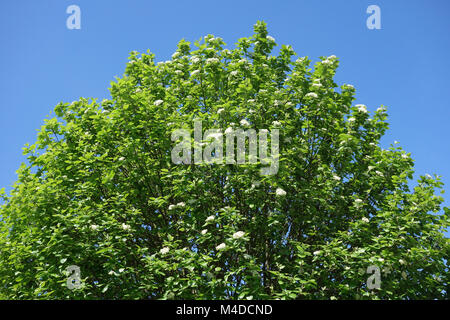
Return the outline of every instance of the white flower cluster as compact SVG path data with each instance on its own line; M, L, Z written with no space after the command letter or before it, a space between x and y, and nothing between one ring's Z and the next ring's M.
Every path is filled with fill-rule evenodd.
M195 64L199 62L200 62L200 58L197 56L195 55L190 58L191 62Z
M306 94L305 97L318 98L318 95L317 94L313 92L310 92Z
M217 58L213 58L215 57L206 59L206 64L211 64L220 62L219 61L219 59Z
M277 196L285 196L287 194L286 191L282 190L284 189L278 188L277 188L275 193L276 193Z
M358 109L359 112L365 113L369 112L367 110L367 107L363 104L358 104L356 105L355 105Z
M174 59L178 58L181 54L181 53L177 51L177 53L176 51L173 55L172 53L172 59Z
M226 248L226 244L224 243L219 244L217 247L216 245L216 250L222 250Z
M184 202L180 202L175 205L172 204L171 206L170 204L168 209L171 210L178 208L185 207L185 203Z
M250 124L247 120L243 119L240 121L241 126L250 126Z
M344 84L344 88L347 89L354 89L354 86L350 84Z
M242 231L239 231L235 233L234 232L233 237L234 239L238 239L244 236L246 234Z
M154 103L155 106L157 106L161 105L164 101L162 100L156 100Z
M322 64L327 65L331 65L334 61L336 58L336 56L334 55L329 56L327 59L321 61Z
M358 198L359 199L355 199L354 203L357 208L358 206L358 208L362 206L363 202L363 200L362 200Z

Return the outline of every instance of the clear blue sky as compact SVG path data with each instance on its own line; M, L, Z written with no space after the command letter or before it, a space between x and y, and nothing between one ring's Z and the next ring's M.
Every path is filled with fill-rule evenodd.
M382 104L388 107L390 129L382 141L382 146L387 147L395 140L415 158L416 179L419 174L442 174L447 192L445 205L450 206L450 155L448 122L450 118L449 94L450 48L450 1L444 0L370 0L317 0L273 1L251 0L203 1L83 0L8 0L0 3L0 81L1 103L0 132L1 154L0 186L9 191L16 178L15 172L24 158L21 150L24 144L36 141L36 130L43 124L43 120L59 101L71 102L81 97L107 98L110 81L123 73L129 52L133 50L143 52L149 49L156 54L157 61L169 59L181 38L192 41L210 33L221 37L232 47L239 37L252 35L252 25L258 20L266 20L269 31L279 44L290 44L299 55L314 58L333 54L339 57L340 65L336 77L337 82L353 84L356 88L357 102L366 104L371 112ZM373 3L381 8L381 30L369 30L366 26L366 8ZM66 29L67 8L71 3L81 7L81 30Z

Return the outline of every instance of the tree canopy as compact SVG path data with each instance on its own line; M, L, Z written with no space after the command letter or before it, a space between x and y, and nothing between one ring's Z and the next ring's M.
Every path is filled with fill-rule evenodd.
M23 148L28 161L18 169L18 179L9 195L2 191L3 203L0 209L0 297L8 299L397 299L448 299L450 244L444 233L449 224L449 208L442 208L442 183L438 176L422 175L412 188L409 184L414 173L412 156L396 144L387 149L380 148L379 141L388 128L386 108L382 106L372 113L363 105L352 105L356 89L348 84L337 85L333 79L340 60L336 56L322 57L312 66L309 57L297 57L291 46L276 47L275 39L269 35L264 22L258 21L253 36L239 39L234 49L226 49L222 38L208 35L192 44L184 39L180 41L170 61L155 63L155 54L131 52L123 77L110 84L111 99L102 100L82 98L71 103L59 103L54 110L55 116L45 120L34 143ZM206 163L175 164L171 158L173 131L181 128L193 132L194 120L201 120L204 129L251 128L272 130L279 129L279 167L275 175L261 175L261 163L228 164ZM381 282L378 289L369 288L367 270L371 265L381 269ZM80 283L74 288L68 287L68 266L79 266Z

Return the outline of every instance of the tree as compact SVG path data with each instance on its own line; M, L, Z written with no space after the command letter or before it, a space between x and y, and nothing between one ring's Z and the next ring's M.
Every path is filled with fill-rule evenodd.
M421 176L412 191L408 185L413 173L413 159L395 144L385 151L377 143L388 128L386 108L381 107L371 116L364 105L351 106L356 90L350 85L337 86L333 79L339 61L335 56L321 57L312 71L308 57L293 60L294 50L289 46L282 45L277 55L270 55L277 43L268 33L264 22L256 22L253 36L239 39L234 50L225 49L223 39L209 35L195 42L195 47L181 39L171 61L156 63L154 54L132 52L123 77L110 84L111 100L81 99L72 103L60 103L55 108L56 117L45 120L35 143L23 148L29 162L18 169L18 179L9 195L2 193L0 247L0 295L12 299L168 299L177 298L200 299L394 299L445 298L448 291L449 241L443 234L449 223L449 208L441 209L442 197L436 194L443 187L439 177ZM260 175L261 163L227 164L203 163L175 164L171 159L173 130L183 128L193 133L193 122L200 119L206 129L239 128L242 123L256 129L280 129L279 169L274 175ZM379 289L373 289L368 280L368 267L380 271ZM65 272L70 265L79 267L81 283L67 281L75 275Z

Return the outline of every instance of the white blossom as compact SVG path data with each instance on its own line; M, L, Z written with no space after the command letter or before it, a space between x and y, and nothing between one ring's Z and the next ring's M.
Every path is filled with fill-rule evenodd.
M318 83L313 83L312 86L318 88L322 87L322 84Z
M207 229L203 229L201 232L202 235L205 235L206 234L208 230Z
M354 117L350 117L349 119L348 117L348 122L354 122L355 120L355 118Z
M308 93L304 96L314 98L318 98L318 95L316 93L312 92Z
M91 231L92 230L96 231L98 229L98 225L94 225L96 224L90 226Z
M195 70L191 72L191 76L195 76L196 74L200 73L200 70Z
M170 205L169 204L168 210L172 210L176 208L176 205L172 205L174 204Z
M241 126L249 126L250 124L247 120L243 119L240 121Z
M286 191L282 190L284 189L278 188L276 190L276 195L279 196L284 196L286 195Z
M333 179L337 181L340 181L341 179L339 176L335 175L333 175Z
M239 231L235 233L234 232L233 237L234 239L238 239L244 236L246 234L242 231Z
M185 207L185 203L183 202L179 202L178 204L177 202L177 207Z
M161 249L160 252L161 254L165 254L169 252L170 249L167 247L165 247Z
M272 125L276 127L281 126L281 123L278 121L274 121L273 120Z
M216 245L216 250L221 250L225 248L226 246L226 244L224 243L219 244L217 247Z
M402 265L405 265L406 263L406 261L402 259L399 259L399 263Z
M273 36L268 35L267 34L266 39L272 42L275 42L275 38L271 37Z
M156 100L154 103L155 106L158 106L164 102L163 100Z
M217 110L218 115L219 114L222 114L224 112L224 108L221 108Z
M322 252L319 250L318 251L314 251L313 254L314 255L318 255Z
M200 62L200 58L196 56L193 56L189 59L193 62L192 63L196 64L196 63Z
M361 104L357 104L356 107L357 107L359 112L367 113L367 109L365 105Z
M215 58L208 58L207 60L206 58L206 62L207 64L218 63L219 61L219 59Z
M229 73L233 76L234 76L238 75L238 71L236 70L232 71Z
M210 215L212 216L208 216L206 220L206 222L212 221L216 218L215 217L214 215Z
M361 206L363 202L364 201L360 199L356 199L354 202L355 206L359 207L360 206Z
M122 223L122 229L126 231L130 230L132 228L130 226L124 223Z
M183 73L183 71L179 70L177 70L174 72L178 75L184 74Z
M368 223L369 221L370 220L366 217L363 217L362 220L363 222Z

